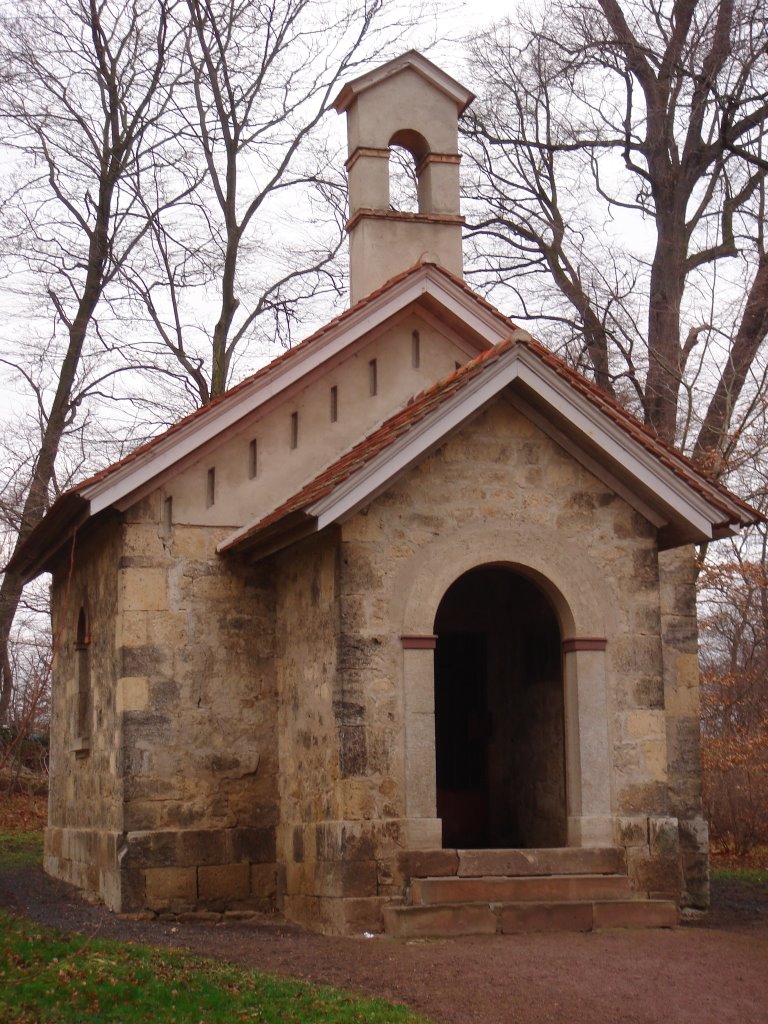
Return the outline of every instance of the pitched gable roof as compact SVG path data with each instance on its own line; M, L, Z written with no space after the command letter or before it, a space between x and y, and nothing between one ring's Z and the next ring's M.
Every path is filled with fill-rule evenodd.
M166 473L310 371L415 303L436 313L443 321L459 329L481 355L449 377L427 389L293 496L283 501L266 517L239 530L222 544L221 551L256 547L274 533L283 547L291 533L310 533L330 521L331 512L323 506L321 519L313 510L333 498L377 460L379 490L391 483L402 461L389 460L406 434L420 434L419 423L431 425L432 448L441 443L485 401L507 387L507 397L554 439L625 498L660 529L661 543L666 546L725 535L763 518L724 487L707 479L675 449L659 441L635 418L444 268L421 262L396 277L250 377L125 457L62 494L8 565L29 579L47 567L53 555L88 518L109 508L124 509L153 488ZM429 450L423 441L410 449L410 464ZM450 421L439 410L458 401L454 418ZM362 486L366 502L373 496L372 486ZM484 379L479 398L475 380ZM469 397L464 405L457 398L461 393Z
M460 114L475 100L475 95L417 51L411 50L396 58L345 84L332 104L338 113L345 112L358 96L383 80L410 68L445 94L455 102Z
M232 534L218 547L221 554L250 551L259 556L275 551L334 522L342 522L392 484L405 471L444 442L506 388L514 405L536 421L547 432L658 526L663 547L724 536L761 518L752 508L721 485L704 478L689 460L658 440L638 421L535 340L509 337L419 395L266 516ZM536 412L545 406L552 414L556 397L565 398L583 417L598 411L603 437L591 429L596 419L565 435L553 420L559 418L575 426L576 416L558 403L558 417L544 418ZM572 394L558 393L557 378L565 383Z
M158 480L244 418L256 414L261 406L296 384L311 372L416 303L438 316L446 324L460 329L469 354L488 347L520 328L488 302L473 292L462 280L431 261L420 261L396 276L261 369L116 462L77 484L60 496L7 566L29 578L43 569L46 561L65 540L72 530L89 517L111 507L123 510L157 484Z

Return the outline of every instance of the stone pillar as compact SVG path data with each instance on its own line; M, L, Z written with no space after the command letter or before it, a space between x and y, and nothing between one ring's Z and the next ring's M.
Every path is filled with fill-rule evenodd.
M434 652L437 638L433 635L408 635L401 638L403 649L405 776L405 807L409 849L439 848L442 844L441 822L436 816L436 780L434 690Z
M664 698L669 769L669 811L678 819L680 857L683 880L682 905L704 908L709 905L708 826L703 816L701 770L699 691L695 575L695 564L692 548L682 548L659 553L659 567Z
M613 842L613 824L611 814L611 764L607 720L607 697L605 667L606 640L602 638L571 638L563 641L564 673L567 801L568 809L568 844L574 846L610 846Z

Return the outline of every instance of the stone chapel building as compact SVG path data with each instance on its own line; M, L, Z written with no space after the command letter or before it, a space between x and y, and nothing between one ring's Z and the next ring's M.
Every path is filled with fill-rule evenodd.
M334 105L348 116L351 308L221 397L59 498L14 562L27 576L53 573L54 678L50 807L44 867L120 911L279 910L290 920L333 934L386 930L403 935L675 923L679 904L707 904L707 829L701 803L693 543L731 535L757 518L752 509L698 470L463 283L457 121L473 95L418 53L411 51L346 85ZM418 175L418 214L389 209L389 146L409 149Z

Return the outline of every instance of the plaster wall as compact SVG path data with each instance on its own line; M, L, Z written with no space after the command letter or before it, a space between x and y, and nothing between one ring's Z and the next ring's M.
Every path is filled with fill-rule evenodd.
M458 116L456 103L440 90L426 82L424 78L412 69L406 68L359 95L347 112L348 149L351 156L359 147L372 148L386 148L395 133L405 130L416 131L426 139L429 151L436 153L456 153L458 149Z
M229 527L229 531L264 516L417 393L468 360L470 350L452 342L427 321L409 312L399 322L319 376L239 426L165 484L164 495L172 498L174 523ZM207 474L214 467L216 494L214 505L207 506ZM257 475L249 477L249 444L255 439L257 446ZM291 448L291 414L298 414L298 446ZM370 395L370 360L376 360L377 394ZM413 366L413 331L419 331L419 366ZM337 421L331 422L331 388L337 387Z
M353 303L359 301L402 270L422 259L437 263L459 277L463 277L462 222L441 223L416 217L367 217L363 215L350 232L350 296Z

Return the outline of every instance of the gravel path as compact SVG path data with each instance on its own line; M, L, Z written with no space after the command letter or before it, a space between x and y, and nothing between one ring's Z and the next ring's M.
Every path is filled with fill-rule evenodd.
M738 1024L768 1024L768 897L737 886L717 887L713 911L707 920L672 931L610 931L598 933L514 936L400 943L384 939L344 939L323 937L271 921L214 923L125 920L80 899L75 891L32 868L0 876L0 903L49 926L123 940L188 948L204 955L403 1002L443 1024L573 1024Z

